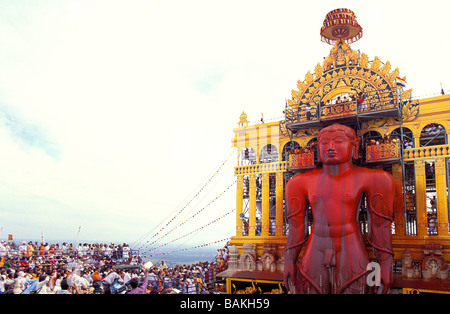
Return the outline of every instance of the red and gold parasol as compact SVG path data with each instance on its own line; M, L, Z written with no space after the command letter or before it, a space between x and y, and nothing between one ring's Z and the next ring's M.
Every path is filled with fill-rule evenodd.
M336 9L327 14L320 31L321 35L321 40L331 45L338 41L344 41L349 44L354 42L358 40L362 37L362 27L358 23L355 15L353 11L344 8Z

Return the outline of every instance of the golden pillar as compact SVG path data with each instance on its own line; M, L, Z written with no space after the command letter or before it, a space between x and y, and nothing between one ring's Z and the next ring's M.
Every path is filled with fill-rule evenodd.
M426 183L425 164L425 160L415 160L415 166L416 200L417 229L417 235L422 237L428 235L428 228L426 198Z
M261 228L262 236L268 236L269 234L269 205L270 207L269 200L269 173L263 173L262 176L262 201L261 205L262 217L262 224Z
M255 236L256 232L256 175L252 173L249 177L249 236Z
M242 221L240 217L240 215L243 211L243 175L238 175L237 178L236 200L236 236L242 236L243 232L243 226Z
M403 173L401 164L393 164L392 170L392 174L394 179L395 185L394 213L395 235L405 235L405 221L403 195Z
M420 140L421 132L419 130L415 130L414 132L413 130L413 134L414 146L415 148L419 148L420 146Z
M435 178L436 182L437 208L438 236L448 236L449 234L448 224L449 220L448 213L447 192L447 188L446 167L445 158L435 158Z
M283 234L283 209L284 187L284 177L283 172L277 172L276 175L276 214L275 235L278 236L282 236Z

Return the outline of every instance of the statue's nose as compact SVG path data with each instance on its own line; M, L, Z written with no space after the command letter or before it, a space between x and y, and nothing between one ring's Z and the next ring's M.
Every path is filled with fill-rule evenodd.
M333 141L329 141L328 145L327 146L327 150L334 150L335 149L334 144L334 142Z

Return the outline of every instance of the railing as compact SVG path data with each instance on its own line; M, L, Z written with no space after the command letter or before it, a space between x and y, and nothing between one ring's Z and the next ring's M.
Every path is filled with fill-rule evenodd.
M306 105L296 106L290 108L286 108L285 113L285 118L287 124L332 118L369 113L375 113L386 110L398 108L397 97L390 92L380 94L368 95L363 103L358 103L357 100L346 101L339 103L330 104L319 102L318 105L309 109L310 113L310 117L308 120L307 116Z
M243 166L239 166L235 167L235 175L242 175L255 174L262 173L281 172L285 172L286 170L287 163L284 161L282 162L266 163L250 165Z
M289 154L288 163L288 169L293 170L307 169L311 169L314 168L314 152L307 152L303 153L297 153Z
M390 160L399 158L399 141L395 142L389 143L384 143L376 145L370 145L366 146L366 162L373 162Z
M321 108L321 117L324 118L333 117L337 117L355 114L357 113L357 105L356 101L352 101L354 102L347 102L338 104L328 105L324 105L320 106Z
M450 157L450 145L446 144L448 145L443 145L426 147L422 147L409 149L405 149L404 152L404 159L405 161L410 160L426 158L441 157Z
M376 113L384 110L393 109L397 106L392 104L381 105L370 109L368 105L366 109L362 109L356 101L334 104L329 105L319 104L318 109L311 109L312 113L311 118L308 120L304 108L300 108L299 113L297 115L298 121L301 122L309 121L313 120L324 119L342 117L366 113ZM295 117L295 114L291 113L291 117Z

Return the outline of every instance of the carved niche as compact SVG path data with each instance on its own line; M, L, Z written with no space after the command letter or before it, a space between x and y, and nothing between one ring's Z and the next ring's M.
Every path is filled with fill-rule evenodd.
M263 271L270 271L272 272L277 270L277 245L269 244L264 244L263 251L263 253L260 258L257 264L257 266L258 270Z
M448 279L448 265L442 257L442 245L429 245L425 246L424 253L426 255L422 261L422 277L425 279L430 279L434 278L443 279Z
M255 271L256 269L257 254L256 251L256 243L244 243L243 246L243 252L239 259L239 263L238 270Z

